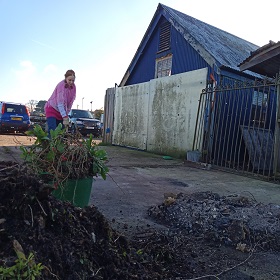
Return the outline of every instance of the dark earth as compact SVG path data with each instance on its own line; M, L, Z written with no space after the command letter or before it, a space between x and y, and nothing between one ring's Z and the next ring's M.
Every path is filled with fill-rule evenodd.
M34 254L36 264L41 263L45 266L39 279L175 279L268 280L280 280L280 223L279 186L245 178L228 176L223 173L188 167L178 161L163 162L161 156L155 156L140 152L112 147L102 147L108 151L110 176L105 180L95 180L91 205L82 209L73 206L69 203L60 201L50 194L50 189L30 173L19 159L19 151L18 146L31 144L33 140L24 136L0 135L0 268L13 266L17 258L15 243L20 245L25 255Z
M147 208L147 216L156 223L162 224L164 229L156 228L144 228L136 233L126 236L113 229L110 223L94 205L82 209L58 200L50 194L49 187L39 181L21 164L11 161L1 161L0 169L0 266L12 266L17 257L13 245L15 240L20 244L25 254L34 253L36 263L42 263L45 267L39 279L197 279L252 279L280 279L280 206L275 204L266 205L255 201L253 197L248 197L235 195L223 196L210 192L181 193L177 194L167 193L161 204Z

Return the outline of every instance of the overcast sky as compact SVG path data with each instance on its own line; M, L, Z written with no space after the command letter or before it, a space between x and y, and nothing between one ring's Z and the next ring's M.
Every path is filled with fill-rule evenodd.
M0 60L0 100L5 101L20 102L26 104L30 100L47 100L53 91L57 83L62 80L67 69L73 69L76 73L77 98L74 104L75 108L91 109L91 100L93 110L102 108L104 104L104 97L107 88L114 87L115 83L119 84L133 57L156 10L159 2L154 0L105 0L101 1L93 0L0 0L0 30L1 34L0 47L1 51ZM249 41L259 46L263 46L271 40L276 42L280 41L279 30L279 5L277 0L261 2L246 0L225 1L217 0L162 0L161 3Z

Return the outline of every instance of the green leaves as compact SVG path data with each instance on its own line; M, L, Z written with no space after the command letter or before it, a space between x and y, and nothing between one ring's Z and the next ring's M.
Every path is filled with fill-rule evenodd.
M36 264L34 260L34 256L31 252L28 257L24 258L19 256L15 261L15 265L8 267L0 266L0 279L6 280L10 279L11 280L19 279L24 280L35 280L38 275L38 278L41 274L41 271L46 268L40 263Z
M56 139L65 134L66 130L64 129L63 128L61 123L60 122L58 126L57 126L55 130L50 130L50 133L51 139Z
M106 175L109 170L108 169L103 163L102 161L97 158L95 158L95 162L93 164L93 173L98 174L102 175L101 176L104 180L106 179Z
M41 177L46 182L53 182L56 186L61 185L68 179L77 179L100 175L105 179L108 169L105 164L107 157L106 151L98 148L91 134L86 140L79 134L70 134L59 124L56 129L50 131L50 138L40 125L35 125L34 129L28 132L28 135L36 137L36 140L34 144L30 146L21 146L22 156L33 172Z
M45 140L46 141L49 141L49 138L47 132L44 131L41 126L37 125L35 125L33 130L29 131L28 131L25 133L29 136L35 136L36 138L35 144L43 144Z

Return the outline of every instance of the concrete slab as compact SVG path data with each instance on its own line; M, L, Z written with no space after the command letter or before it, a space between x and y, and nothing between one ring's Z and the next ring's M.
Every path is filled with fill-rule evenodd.
M147 211L149 207L160 204L164 201L164 197L166 193L172 193L177 194L181 192L188 193L203 191L209 191L217 193L221 195L240 195L249 197L260 203L268 204L269 203L280 204L280 185L273 183L250 178L220 171L212 169L208 169L200 165L187 164L183 161L178 159L166 160L161 156L117 146L105 146L101 148L107 151L109 159L107 165L110 171L105 181L98 177L94 182L91 197L91 204L97 206L117 230L127 232L136 230L140 228L158 226L151 221L147 215Z

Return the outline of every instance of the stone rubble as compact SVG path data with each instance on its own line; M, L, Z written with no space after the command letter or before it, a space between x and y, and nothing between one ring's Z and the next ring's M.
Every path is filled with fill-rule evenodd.
M278 251L280 250L280 205L271 204L265 205L257 202L252 198L237 195L223 196L210 192L197 192L199 193L187 194L180 193L176 195L165 196L165 201L160 205L151 207L148 211L149 216L158 221L168 226L170 235L178 234L193 235L199 235L204 238L209 240L218 241L225 245L238 247L242 244L248 248L252 248L257 245L266 250L271 249Z

